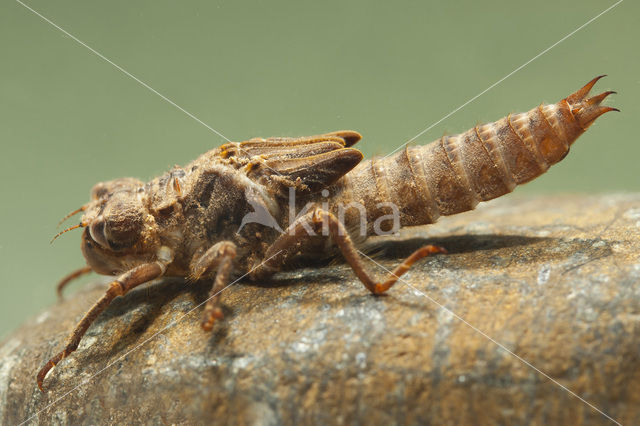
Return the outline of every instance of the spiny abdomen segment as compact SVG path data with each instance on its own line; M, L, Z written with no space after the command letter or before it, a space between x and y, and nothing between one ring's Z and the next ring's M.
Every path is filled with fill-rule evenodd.
M525 113L511 114L495 122L477 126L459 135L445 136L425 146L408 147L394 156L362 163L347 176L354 196L364 201L368 211L372 210L372 216L389 213L385 208L376 209L375 204L382 202L392 202L399 207L401 226L434 223L440 215L449 215L473 209L478 202L492 199L512 191L516 185L528 182L545 172L549 166L558 162L566 156L572 143L602 114L615 108L600 105L603 99L613 92L607 92L588 98L589 91L601 76L594 79L575 93L555 104L541 105Z

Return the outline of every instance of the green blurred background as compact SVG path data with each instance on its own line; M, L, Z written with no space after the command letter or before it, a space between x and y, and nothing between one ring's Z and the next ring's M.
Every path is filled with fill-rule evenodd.
M368 156L388 153L614 3L600 0L546 1L478 1L382 2L350 1L309 2L169 1L61 1L29 0L27 4L234 141L256 136L305 135L340 129L356 129L365 136L359 147ZM79 248L79 230L49 245L58 219L87 201L89 188L97 182L127 175L147 179L175 164L184 164L224 140L85 48L15 1L3 1L0 16L0 174L1 217L0 226L0 338L27 318L55 301L54 288L59 277L84 264ZM610 74L596 87L620 92L607 102L623 111L605 116L580 139L569 157L535 182L518 189L515 193L639 191L638 166L640 147L634 129L639 124L640 60L638 52L640 7L632 0L625 1L420 137L416 143L426 143L446 133L456 133L476 124L536 106L540 101L555 102L600 73Z

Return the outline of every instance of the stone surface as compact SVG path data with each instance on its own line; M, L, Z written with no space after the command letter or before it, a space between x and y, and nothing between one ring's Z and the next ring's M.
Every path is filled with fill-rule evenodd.
M104 284L92 284L26 323L0 345L0 420L1 424L130 423L170 424L175 423L275 424L312 423L375 424L411 423L462 424L607 424L609 420L567 389L623 424L640 424L640 194L588 197L550 197L498 200L467 214L450 217L436 225L404 230L401 236L373 243L376 261L388 268L426 241L446 246L451 253L420 261L385 297L371 297L344 263L303 268L279 274L272 284L239 283L225 291L226 319L208 335L199 328L201 308L193 308L206 299L207 283L185 284L176 280L151 283L114 302L89 330L78 351L49 374L44 395L37 390L34 376L42 363L59 350L75 322L104 290Z

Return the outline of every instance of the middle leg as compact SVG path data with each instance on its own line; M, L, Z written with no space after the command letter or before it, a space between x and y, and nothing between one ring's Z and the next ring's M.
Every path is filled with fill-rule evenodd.
M216 270L214 281L209 294L209 298L205 306L201 326L206 331L210 331L213 327L215 321L223 318L223 313L220 304L220 292L228 282L233 268L233 260L236 256L236 246L232 242L226 241L222 241L212 246L202 255L193 260L191 266L191 278L196 280Z

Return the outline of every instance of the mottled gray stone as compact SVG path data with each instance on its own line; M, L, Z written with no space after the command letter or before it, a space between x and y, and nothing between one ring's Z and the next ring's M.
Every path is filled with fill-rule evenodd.
M115 301L88 331L78 351L52 371L46 380L47 394L39 393L34 376L42 364L60 348L76 321L104 290L104 284L91 285L27 322L0 345L0 420L1 424L130 423L169 424L173 423L278 424L307 423L363 424L607 424L606 417L543 375L542 371L613 418L625 424L640 424L640 194L582 197L547 197L499 200L470 213L451 217L434 226L409 229L381 244L372 241L376 261L390 269L414 249L428 242L446 246L451 253L420 261L395 288L383 297L370 296L345 264L308 267L279 274L272 284L238 283L225 292L226 319L207 335L199 326L201 308L193 308L206 299L208 283L187 284L173 279L154 283ZM509 352L513 352L541 371L536 371Z

